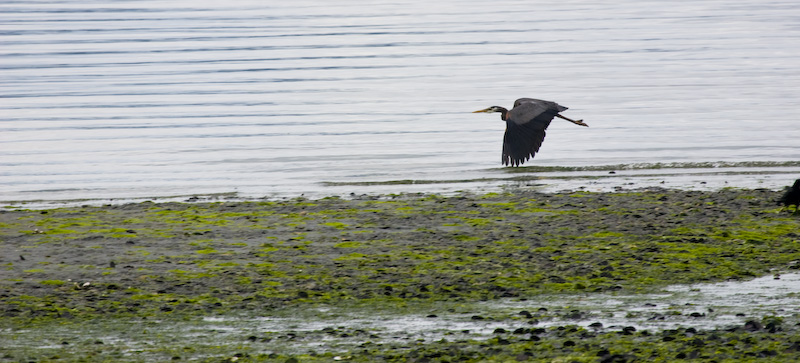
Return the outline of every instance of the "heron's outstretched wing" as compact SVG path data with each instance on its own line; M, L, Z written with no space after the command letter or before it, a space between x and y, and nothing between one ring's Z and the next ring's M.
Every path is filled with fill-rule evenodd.
M539 149L546 135L545 130L550 121L554 116L545 117L544 114L539 116L539 120L544 120L544 124L538 121L520 124L511 121L507 121L507 126L504 137L502 159L504 165L518 166L534 156Z
M545 131L556 114L567 109L554 102L525 98L521 98L516 101L513 109L509 111L506 118L507 126L504 137L502 161L504 165L518 166L534 156L538 151L546 135Z

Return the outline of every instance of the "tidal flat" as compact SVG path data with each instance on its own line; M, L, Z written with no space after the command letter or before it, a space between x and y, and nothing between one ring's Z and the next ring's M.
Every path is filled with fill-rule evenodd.
M796 279L800 263L800 215L774 205L780 193L767 189L703 191L653 189L613 193L516 191L507 193L442 195L414 194L223 202L199 201L70 207L40 210L8 208L0 213L0 361L274 361L278 362L371 361L525 361L604 362L697 360L793 362L800 356L800 290ZM728 283L725 296L700 294ZM775 292L757 289L775 283Z

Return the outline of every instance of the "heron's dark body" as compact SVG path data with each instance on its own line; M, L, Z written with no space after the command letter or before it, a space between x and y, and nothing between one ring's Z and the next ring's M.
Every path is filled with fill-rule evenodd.
M800 179L797 179L794 183L792 187L787 187L785 192L781 198L776 202L780 205L789 206L794 205L796 209L800 206Z
M555 116L560 112L569 109L554 102L526 98L515 100L514 107L503 116L503 120L506 121L506 131L504 135L502 161L503 165L519 166L534 156L539 150L546 135L546 130Z
M581 126L589 126L580 120L573 120L558 114L569 109L551 101L528 98L521 98L516 100L512 109L508 110L499 106L494 106L473 112L501 112L501 117L506 123L506 128L503 145L502 162L505 165L517 166L534 157L539 150L546 135L545 131L554 117L558 117Z

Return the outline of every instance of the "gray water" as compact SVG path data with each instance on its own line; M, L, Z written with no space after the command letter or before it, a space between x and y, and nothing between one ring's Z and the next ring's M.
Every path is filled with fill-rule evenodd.
M800 175L800 10L795 1L512 1L241 1L7 1L0 4L0 201L132 198L207 195L262 197L382 192L479 190L495 187L587 188L594 191L628 185L665 185L669 187L781 187ZM519 175L499 166L503 125L498 115L469 113L493 105L509 107L519 96L549 99L570 107L567 116L585 119L589 129L554 120L540 153L525 166L578 167L615 165L603 171L528 171ZM701 166L706 162L724 162L724 170ZM654 167L665 163L675 167L665 171ZM627 166L645 166L626 173Z

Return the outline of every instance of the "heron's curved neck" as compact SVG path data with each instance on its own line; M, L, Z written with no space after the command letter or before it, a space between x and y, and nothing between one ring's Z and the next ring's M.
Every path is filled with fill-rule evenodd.
M501 115L501 119L505 121L507 118L508 110L504 108L500 108Z

